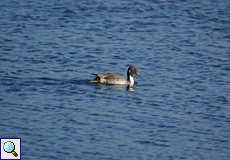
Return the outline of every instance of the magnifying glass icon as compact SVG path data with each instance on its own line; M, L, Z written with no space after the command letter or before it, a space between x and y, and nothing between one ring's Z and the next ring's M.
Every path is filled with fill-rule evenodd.
M13 142L9 141L8 141L4 143L3 147L5 152L10 153L11 153L16 157L19 155L13 150L15 150L15 146Z

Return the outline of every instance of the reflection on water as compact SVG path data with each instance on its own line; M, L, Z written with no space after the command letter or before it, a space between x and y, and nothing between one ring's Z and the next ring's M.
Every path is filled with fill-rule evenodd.
M103 89L109 86L115 89L122 90L126 89L128 91L134 91L134 86L132 85L121 85L123 84L117 85L111 85L99 83L94 83L97 84L99 87L96 89L99 90L103 91Z

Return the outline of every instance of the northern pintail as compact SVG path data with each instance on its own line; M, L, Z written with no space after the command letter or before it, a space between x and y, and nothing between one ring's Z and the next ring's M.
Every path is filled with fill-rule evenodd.
M136 68L133 66L132 66L128 68L127 73L127 81L122 75L118 74L106 73L102 73L92 74L96 76L96 78L88 82L94 82L108 84L119 84L132 85L134 84L134 80L133 75L135 74L139 76L142 76L138 74Z

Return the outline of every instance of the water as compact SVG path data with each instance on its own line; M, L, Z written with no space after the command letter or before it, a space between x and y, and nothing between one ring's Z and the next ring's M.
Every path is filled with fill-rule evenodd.
M153 1L149 0L139 1L135 0L125 1L90 1L53 0L49 1L0 1L0 8L0 111L0 138L22 138L22 159L144 159L230 159L230 70L230 6L228 1L216 0L175 1L165 0ZM105 72L119 73L126 76L127 68L133 64L143 77L134 76L135 84L133 88L108 86L88 83L94 76L90 73Z

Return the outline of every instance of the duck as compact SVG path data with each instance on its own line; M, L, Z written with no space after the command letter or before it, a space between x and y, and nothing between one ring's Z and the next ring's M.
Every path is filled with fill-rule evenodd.
M133 75L137 75L142 77L142 76L138 74L137 69L133 66L132 66L128 68L127 73L127 79L121 75L120 74L106 73L93 73L91 74L96 76L96 78L88 82L102 83L103 84L120 85L132 85L134 84L134 80Z

